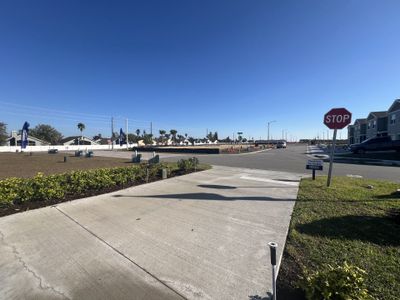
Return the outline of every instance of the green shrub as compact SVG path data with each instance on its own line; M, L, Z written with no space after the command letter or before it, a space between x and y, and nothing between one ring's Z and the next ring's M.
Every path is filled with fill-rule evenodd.
M45 176L41 173L32 178L11 178L0 180L0 205L6 206L16 204L20 204L26 201L38 201L61 200L70 195L75 196L83 195L89 192L96 191L116 186L123 186L134 182L138 183L142 182L151 181L161 177L161 170L167 167L169 175L171 172L171 165L161 163L154 165L150 165L143 163L138 166L130 167L107 168L81 171L75 171L67 173ZM187 160L182 160L184 165L181 170L186 171L193 170L195 166L198 162L196 158Z
M190 171L196 170L198 163L199 165L199 160L195 157L187 159L182 159L177 162L178 167L180 170L185 172Z
M23 188L22 195L24 196L19 200L26 201L35 201L56 199L60 199L64 198L65 192L64 188L61 185L60 179L60 175L54 175L46 176L42 173L38 173L34 178L27 179Z
M6 178L8 179L1 180L0 183L0 204L3 205L12 205L16 199L18 199L19 196L21 191L22 184L25 180L21 178Z
M335 266L327 265L320 270L312 272L305 270L304 274L299 283L299 287L305 290L306 298L310 300L368 300L372 299L365 286L365 278L366 272L356 266L349 265L345 261L344 264Z

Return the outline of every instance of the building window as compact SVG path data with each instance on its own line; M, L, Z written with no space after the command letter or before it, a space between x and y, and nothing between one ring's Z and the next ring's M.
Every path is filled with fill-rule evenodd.
M376 126L376 120L374 120L373 123L372 128L375 128Z
M368 126L367 126L369 130L371 127L371 123L373 122L368 122Z
M395 124L396 122L396 114L392 114L390 120L390 124Z

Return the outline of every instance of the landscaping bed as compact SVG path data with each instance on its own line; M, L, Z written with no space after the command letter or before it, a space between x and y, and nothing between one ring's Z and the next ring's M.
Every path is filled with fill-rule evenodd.
M21 152L19 153L0 153L0 179L11 177L19 177L28 178L34 176L39 172L47 175L63 173L76 170L84 170L100 168L124 167L132 164L129 160L125 159L106 157L99 157L97 156L89 158L83 157L75 157L73 152L67 152L54 154L50 154L41 152L33 152L31 156L29 152ZM64 156L67 156L67 162L64 163Z
M162 170L165 169L169 177L173 177L207 169L211 166L199 164L196 158L181 160L176 163L162 163L151 165L145 163L134 165L127 167L105 168L81 171L74 171L60 174L46 175L39 173L35 176L30 178L21 178L13 177L0 180L0 216L7 215L41 207L52 205L71 200L110 192L129 187L162 179Z
M304 289L299 289L298 284L302 282L299 278L304 275L304 270L310 272L326 269L328 263L332 266L338 266L346 263L365 270L365 285L371 298L348 298L352 299L399 299L400 291L400 194L396 192L400 185L392 182L343 177L334 177L331 188L326 188L326 176L320 176L317 180L305 179L301 181L298 197L294 209L278 278L278 299L305 299ZM331 296L331 299L346 299ZM326 285L328 281L322 281ZM343 292L343 288L338 291Z

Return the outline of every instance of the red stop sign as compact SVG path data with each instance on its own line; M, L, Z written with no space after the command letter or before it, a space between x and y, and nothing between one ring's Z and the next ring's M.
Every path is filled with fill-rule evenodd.
M329 112L325 114L324 119L324 123L328 128L333 129L341 129L345 127L351 123L351 114L347 109L343 108L334 108L329 111Z

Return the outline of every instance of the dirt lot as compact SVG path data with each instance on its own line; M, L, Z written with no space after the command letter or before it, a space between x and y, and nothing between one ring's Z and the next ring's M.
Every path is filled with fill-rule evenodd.
M120 158L102 157L94 157L90 158L82 157L74 157L74 153L65 153L51 154L34 152L32 156L28 153L0 153L0 180L9 177L32 177L39 172L46 174L62 173L74 170L93 169L97 168L129 166L131 164L129 160ZM67 156L67 163L63 162L65 156Z

